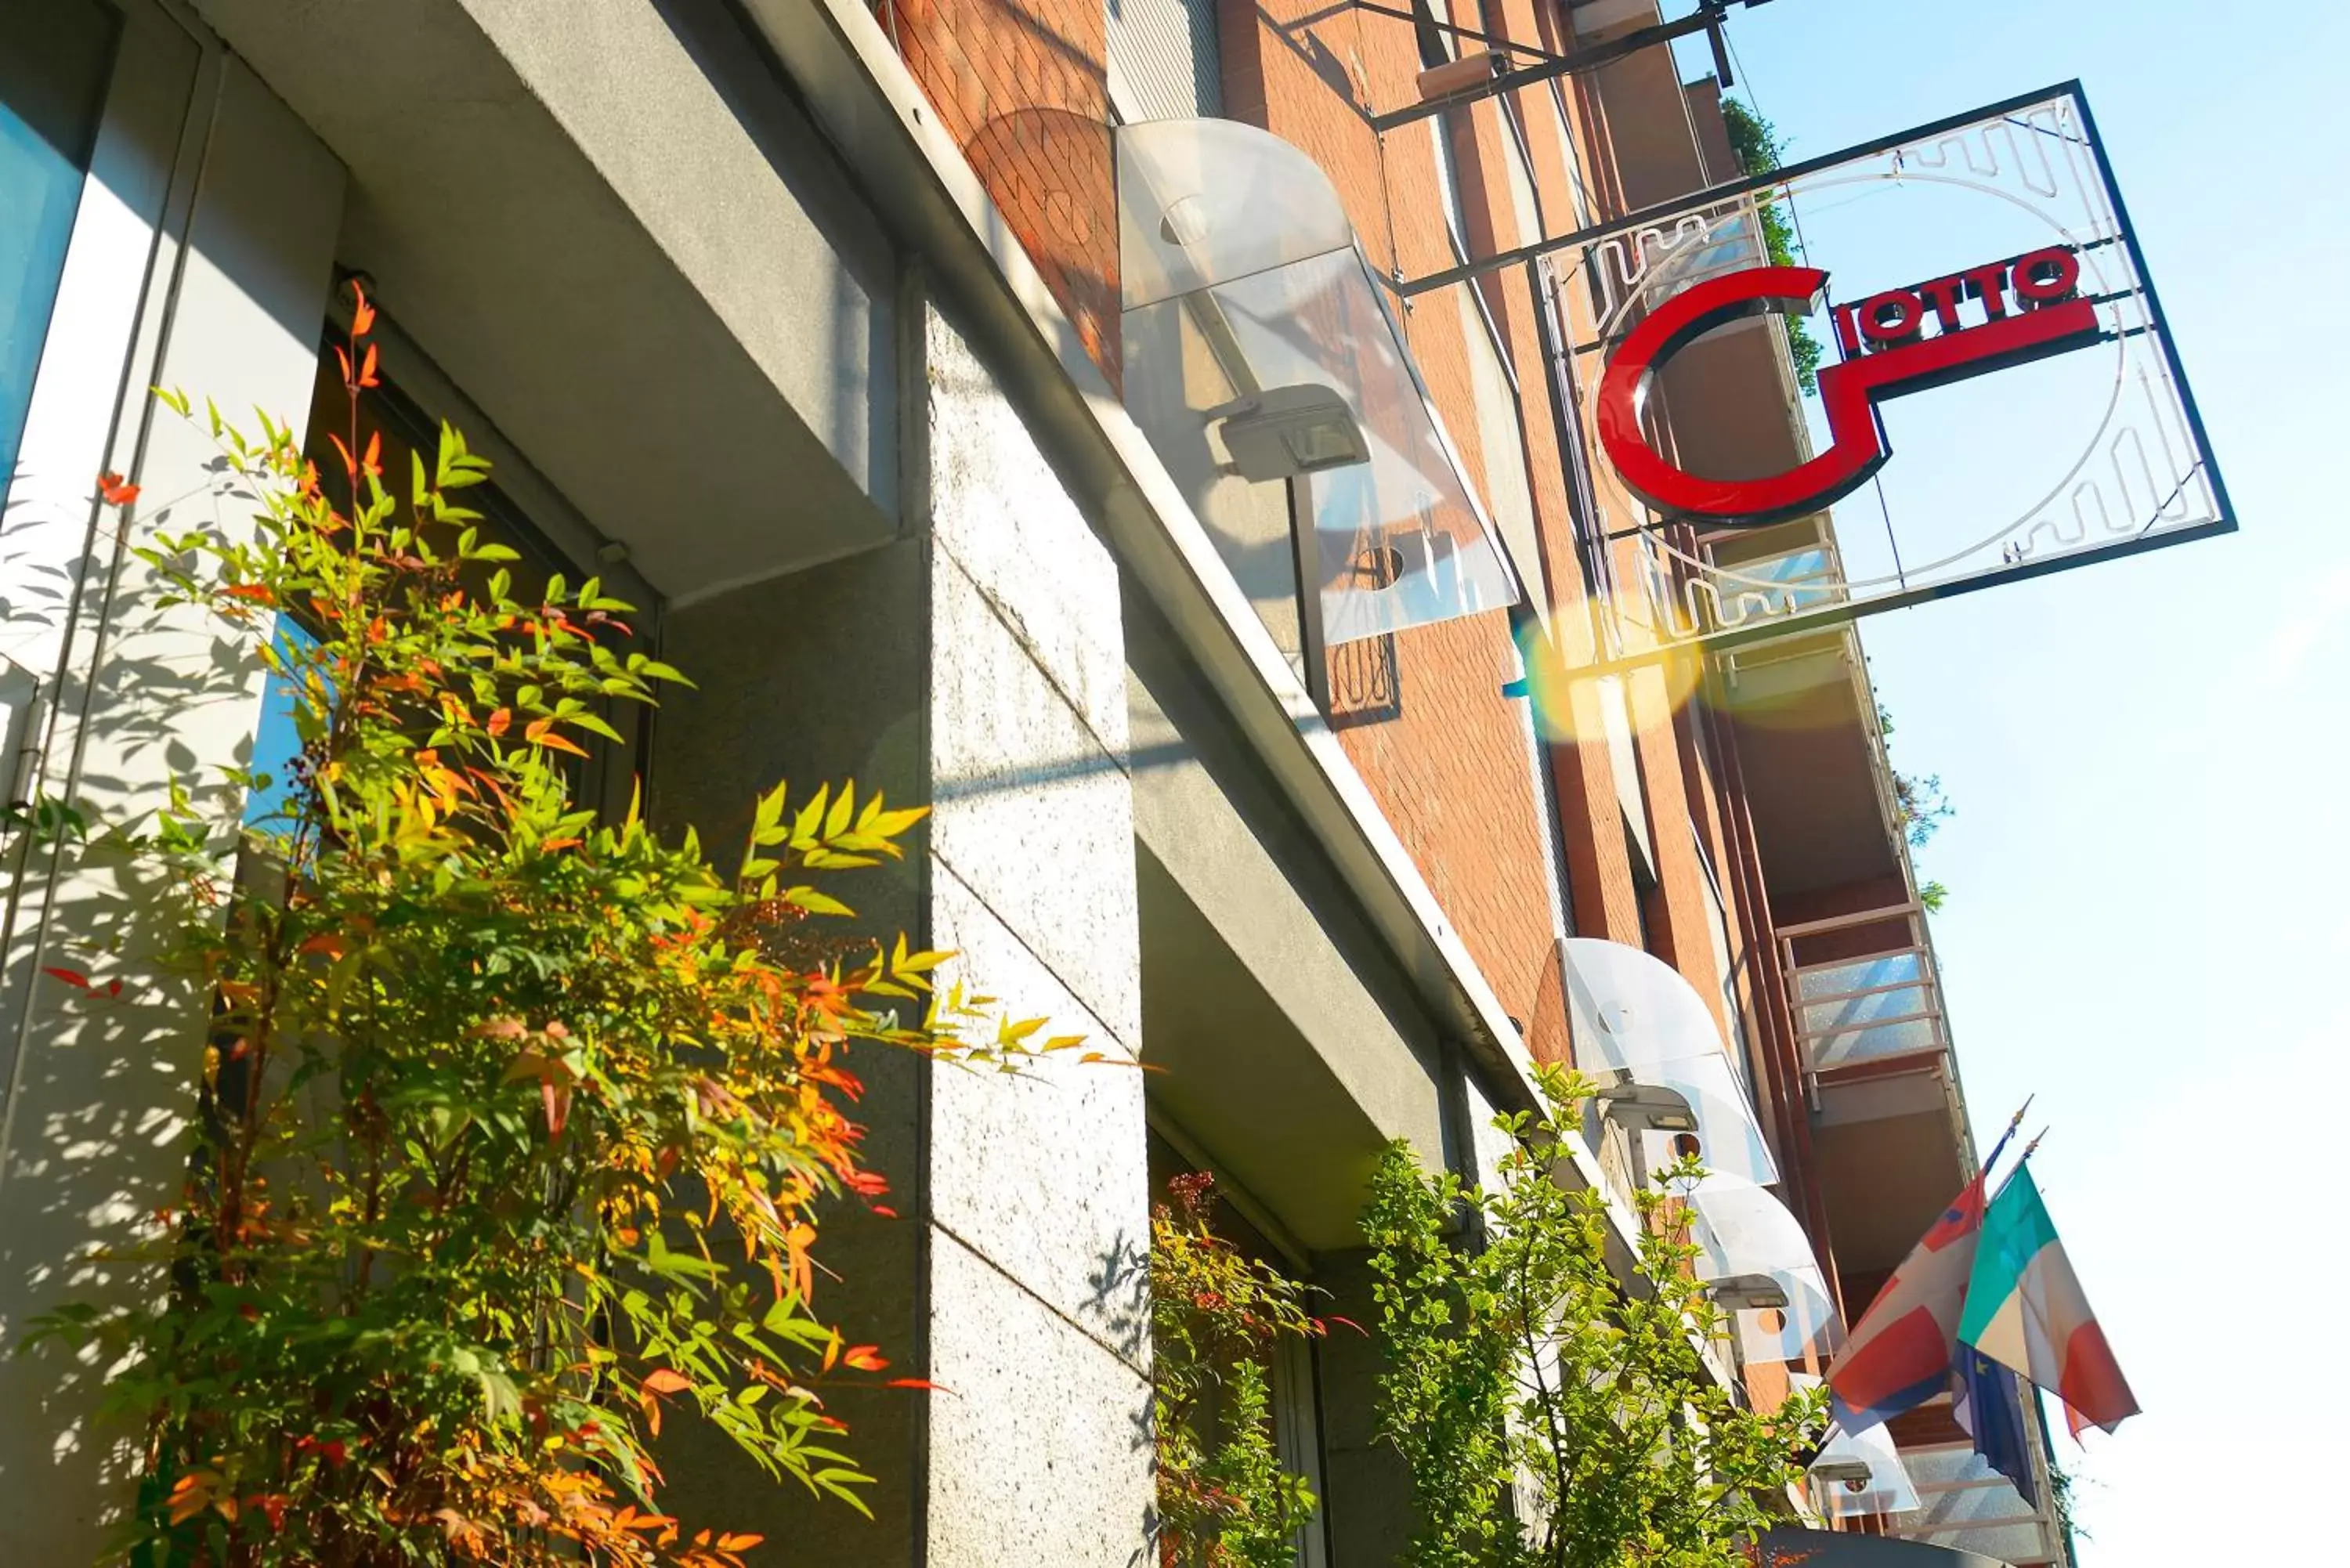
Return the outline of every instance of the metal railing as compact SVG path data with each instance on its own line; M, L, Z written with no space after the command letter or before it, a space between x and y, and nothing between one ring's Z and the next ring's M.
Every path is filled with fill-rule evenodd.
M1820 1079L1881 1064L1947 1055L1951 1044L1923 905L1912 901L1782 927L1777 931L1810 1103L1818 1109ZM1882 941L1838 943L1821 940L1844 933L1866 934L1872 928L1886 928ZM1799 953L1808 943L1814 956L1802 962ZM1823 956L1816 950L1824 946L1845 950Z

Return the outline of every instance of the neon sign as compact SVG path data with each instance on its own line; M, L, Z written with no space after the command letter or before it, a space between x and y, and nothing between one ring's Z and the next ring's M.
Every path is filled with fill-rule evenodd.
M1831 439L1826 449L1796 467L1759 478L1727 480L1691 474L1653 448L1644 429L1643 408L1655 374L1677 350L1715 327L1767 312L1811 312L1824 307L1828 273L1803 266L1753 266L1705 280L1671 296L1638 323L1617 347L1602 381L1596 413L1598 437L1627 487L1659 511L1706 526L1757 527L1823 510L1873 476L1892 453L1876 407L1885 400L1950 384L2060 354L2101 339L2096 304L2080 293L2081 258L2076 247L2060 244L1837 306L1832 313L1843 360L1819 371L1819 395Z

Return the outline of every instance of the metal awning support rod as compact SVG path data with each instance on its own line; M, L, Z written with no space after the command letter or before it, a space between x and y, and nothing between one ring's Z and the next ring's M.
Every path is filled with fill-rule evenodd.
M1806 176L1967 127L1981 119L2026 108L2062 94L2080 98L2080 84L2075 80L1958 114L1758 175L1730 182L1682 195L1613 220L1397 284L1396 293L1407 298L1563 250L1575 248L1679 217L1695 209L1724 202L1796 182Z
M1351 0L1353 8L1376 15L1409 22L1419 27L1430 27L1451 36L1466 38L1548 63L1565 64L1565 58L1525 44L1448 22L1433 20L1433 16L1379 4L1373 0Z
M1733 85L1720 30L1727 0L1712 0L1687 17L1635 31L1611 42L1563 57L1548 56L1522 44L1449 26L1444 30L1514 51L1537 55L1546 62L1502 73L1477 87L1434 100L1369 117L1371 129L1383 133L1459 107L1566 76L1595 70L1642 51L1703 31L1712 39L1718 73L1724 87ZM1357 0L1357 8L1406 20L1420 21L1409 12Z

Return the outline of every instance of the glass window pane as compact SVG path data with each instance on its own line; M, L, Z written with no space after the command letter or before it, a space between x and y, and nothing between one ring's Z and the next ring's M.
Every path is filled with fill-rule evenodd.
M1904 952L1800 971L1797 981L1798 993L1806 1000L1826 997L1922 980L1918 953Z
M1909 1017L1930 1010L1928 996L1923 987L1908 987L1892 991L1877 992L1834 1002L1807 1004L1803 1011L1803 1027L1805 1032L1853 1028L1891 1019Z
M1814 1068L1821 1070L1892 1057L1936 1052L1942 1048L1936 1022L1923 1019L1823 1036L1811 1044Z
M48 0L40 5L0 5L0 498L15 476L25 420L102 107L117 24L112 14L91 0Z

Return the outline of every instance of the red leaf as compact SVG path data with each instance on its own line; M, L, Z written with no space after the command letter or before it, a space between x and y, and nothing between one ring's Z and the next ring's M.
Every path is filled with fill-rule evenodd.
M541 1080L541 1095L550 1137L559 1137L564 1129L573 1092L567 1084L558 1084L550 1076Z
M107 504L120 506L130 505L136 501L142 487L125 483L123 476L111 471L106 471L99 478L99 488L101 497Z
M650 1393L668 1394L684 1391L692 1387L691 1380L672 1368L659 1368L650 1373L642 1380L641 1386Z
M87 991L91 989L89 979L81 972L68 969L54 967L45 967L44 972L71 986Z
M888 1380L883 1386L887 1387L951 1393L951 1389L926 1379L910 1377L900 1377Z
M511 710L502 707L494 711L486 722L485 730L490 736L496 737L503 735L510 725L512 718Z

